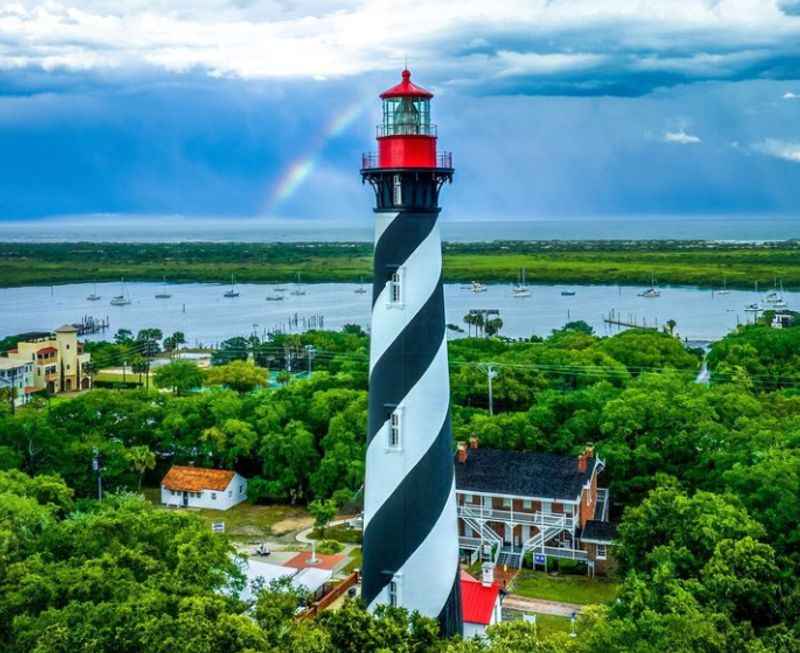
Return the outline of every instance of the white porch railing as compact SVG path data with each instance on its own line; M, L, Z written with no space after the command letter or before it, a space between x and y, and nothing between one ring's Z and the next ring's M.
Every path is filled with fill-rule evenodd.
M557 513L537 511L533 513L529 512L490 508L480 505L460 504L458 508L458 516L467 517L477 520L506 522L515 525L521 524L535 526L542 530L549 527L557 527L574 531L574 516L564 513Z

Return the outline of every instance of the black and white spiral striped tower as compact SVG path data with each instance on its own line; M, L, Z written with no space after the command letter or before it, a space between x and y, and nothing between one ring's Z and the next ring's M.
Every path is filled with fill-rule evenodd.
M449 378L442 277L441 242L437 223L439 190L454 175L450 155L436 152L435 129L428 123L430 94L409 82L410 74L404 71L403 83L380 96L384 99L384 123L379 129L379 156L364 155L361 177L372 185L376 194L374 277L370 354L369 416L366 462L362 598L371 610L381 604L397 605L439 620L444 636L462 633L457 520L449 400Z

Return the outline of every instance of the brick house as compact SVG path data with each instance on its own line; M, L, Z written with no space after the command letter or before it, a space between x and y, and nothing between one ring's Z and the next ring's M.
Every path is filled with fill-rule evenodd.
M535 564L546 565L549 559L570 559L586 562L589 575L605 574L608 562L608 548L614 541L615 527L609 523L609 495L607 489L598 487L598 476L606 466L590 447L577 457L552 454L479 448L477 438L472 438L469 446L460 442L455 464L456 488L459 523L459 538L462 557L471 560L479 558L511 567L521 567L528 553Z

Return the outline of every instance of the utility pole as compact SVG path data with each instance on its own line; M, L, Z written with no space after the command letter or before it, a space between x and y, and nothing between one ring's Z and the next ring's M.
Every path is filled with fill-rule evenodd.
M488 391L488 395L489 411L490 415L493 415L493 390L492 381L497 375L494 364L488 364L482 367L487 371Z
M307 354L308 375L310 378L312 371L312 360L315 355L316 351L314 345L306 345L305 350Z
M102 500L103 493L102 488L102 458L96 446L93 450L92 470L97 474L97 483L98 501Z

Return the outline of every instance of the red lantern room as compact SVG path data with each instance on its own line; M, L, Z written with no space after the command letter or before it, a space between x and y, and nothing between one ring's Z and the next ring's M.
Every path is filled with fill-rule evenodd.
M365 155L362 168L384 168L394 169L403 168L452 168L450 153L437 154L437 128L430 121L430 104L433 94L425 89L412 83L410 70L404 69L402 73L402 81L379 95L382 101L382 122L377 128L378 151L377 160L374 155Z

